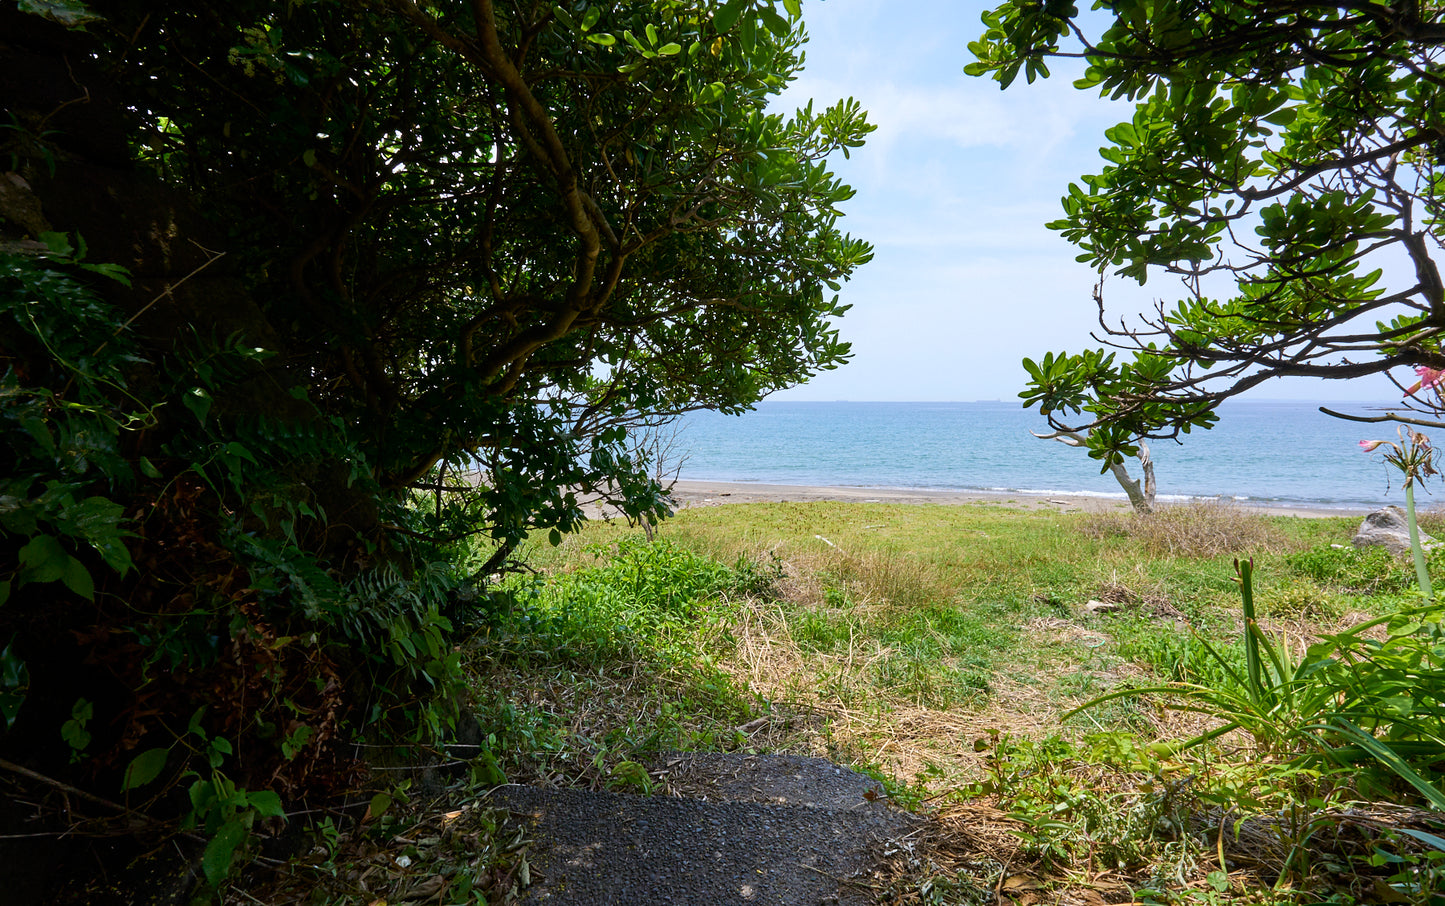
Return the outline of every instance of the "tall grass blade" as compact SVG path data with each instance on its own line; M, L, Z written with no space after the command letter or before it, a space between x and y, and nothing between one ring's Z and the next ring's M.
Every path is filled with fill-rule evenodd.
M1245 622L1245 646L1246 664L1249 681L1249 689L1262 700L1265 692L1262 677L1258 634L1252 584L1253 558L1243 560L1235 559L1235 567L1239 577Z
M1438 787L1431 783L1406 763L1395 750L1343 717L1336 716L1331 723L1333 728L1354 741L1392 771L1412 785L1438 810L1445 811L1445 793Z
M1407 522L1413 560L1421 592L1427 601L1433 600L1433 592L1420 540L1414 499L1413 484L1407 477L1405 488Z
M1440 851L1445 851L1445 839L1437 835L1422 831L1406 828L1398 828L1399 832L1418 840Z

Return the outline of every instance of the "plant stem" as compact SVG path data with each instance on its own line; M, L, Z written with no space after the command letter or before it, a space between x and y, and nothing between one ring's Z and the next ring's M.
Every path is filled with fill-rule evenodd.
M1412 553L1420 589L1427 602L1433 599L1433 592L1421 545L1416 517L1413 489L1413 483L1407 481L1405 488L1406 514Z
M1253 600L1252 577L1253 559L1235 560L1236 569L1239 577L1245 627L1245 644L1246 663L1251 695L1262 702L1264 698L1264 688L1259 650L1258 631L1256 627L1256 613Z

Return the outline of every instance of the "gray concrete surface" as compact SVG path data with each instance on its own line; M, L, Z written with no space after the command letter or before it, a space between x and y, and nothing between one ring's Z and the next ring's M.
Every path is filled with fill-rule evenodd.
M531 883L523 902L571 906L649 906L653 904L734 904L784 906L862 906L873 901L870 883L887 843L905 838L920 820L888 803L873 780L822 760L795 757L709 754L658 759L656 774L660 786L695 798L547 789L510 785L494 789L489 802L509 809L531 832Z

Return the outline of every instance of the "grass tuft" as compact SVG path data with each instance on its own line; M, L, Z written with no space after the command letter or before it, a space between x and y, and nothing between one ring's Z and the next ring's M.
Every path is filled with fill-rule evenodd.
M1210 501L1191 501L1184 503L1162 506L1148 515L1114 510L1091 514L1084 522L1083 530L1091 537L1098 539L1127 538L1137 544L1143 553L1165 557L1210 558L1219 556L1264 553L1279 553L1288 548L1285 540L1267 517L1252 513L1233 503Z

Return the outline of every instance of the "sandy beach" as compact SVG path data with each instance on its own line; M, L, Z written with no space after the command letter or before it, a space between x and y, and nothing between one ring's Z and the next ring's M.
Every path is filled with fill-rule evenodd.
M681 480L675 483L672 494L680 508L761 502L841 501L845 502L956 505L976 504L997 505L1027 510L1048 509L1064 512L1128 509L1127 500L1071 495L1032 495L1009 492L948 491L924 489L829 486L805 486L736 482ZM1361 509L1338 509L1297 506L1241 506L1245 509L1269 515L1321 518L1349 516L1361 518L1369 511Z

